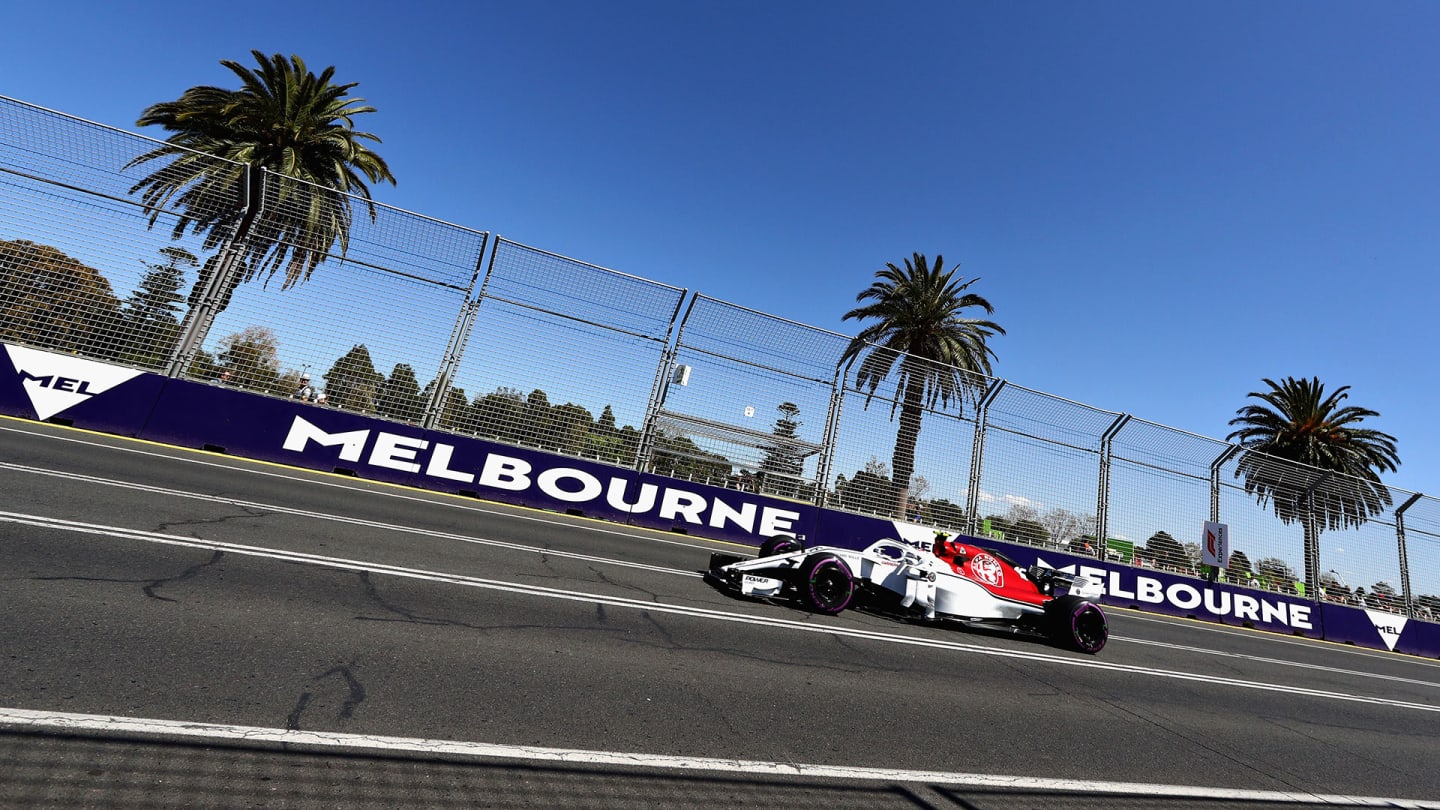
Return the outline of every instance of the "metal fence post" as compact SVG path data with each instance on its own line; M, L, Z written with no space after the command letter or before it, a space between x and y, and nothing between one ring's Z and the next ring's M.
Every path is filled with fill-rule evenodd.
M831 384L831 394L826 423L822 437L822 454L817 462L816 485L814 503L822 507L826 505L830 489L830 474L834 456L836 439L843 403L843 393L842 372L838 366Z
M1220 470L1223 465L1241 451L1241 447L1237 445L1231 445L1210 464L1210 521L1219 523L1221 519Z
M1404 524L1404 512L1422 497L1422 493L1414 493L1395 511L1395 522L1398 546L1398 560L1401 577L1401 585L1403 601L1407 617L1415 618L1416 614L1414 596L1412 590L1408 559L1408 552Z
M656 423L668 395L672 369L677 355L679 343L684 331L684 326L695 306L696 296L692 295L684 316L680 318L678 331L676 322L683 299L683 295L672 316L666 339L666 347L662 354L648 402L643 426L633 465L637 471L644 472L652 453L655 440Z
M1101 435L1099 451L1099 471L1097 493L1096 532L1097 547L1096 552L1099 559L1105 559L1108 546L1108 511L1110 472L1110 445L1114 438L1131 418L1129 414L1120 414Z
M424 429L433 429L439 423L447 399L450 384L461 361L471 333L490 273L493 269L498 243L490 250L490 262L479 292L475 292L475 283L480 277L481 267L485 265L486 248L490 247L488 234L485 235L472 278L440 365L430 397L424 405L420 423Z
M972 455L970 465L966 507L967 533L972 536L977 536L980 525L978 510L988 411L1007 381L1003 379L994 379L986 393L976 402L976 417L974 438L972 442Z
M180 335L166 365L165 375L174 378L181 377L193 362L217 315L228 302L232 289L231 280L242 265L246 251L246 240L256 217L263 208L263 175L254 164L245 164L242 186L241 214L234 231L223 243L213 259L216 263L215 269L187 312L181 327Z

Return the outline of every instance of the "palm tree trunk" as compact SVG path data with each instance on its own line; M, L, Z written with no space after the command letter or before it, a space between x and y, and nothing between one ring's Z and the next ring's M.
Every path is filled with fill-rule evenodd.
M908 374L900 410L899 425L896 442L892 455L893 488L895 492L894 513L897 519L906 520L910 488L910 481L914 472L916 451L923 413L923 380Z

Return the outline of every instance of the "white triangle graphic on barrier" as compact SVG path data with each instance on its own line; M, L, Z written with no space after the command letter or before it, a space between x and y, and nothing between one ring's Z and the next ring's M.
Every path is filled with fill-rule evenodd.
M1393 652L1397 641L1409 618L1384 611L1366 608L1365 612L1370 619L1389 650Z
M4 347L39 420L45 420L144 373L138 370L120 367L88 359L5 344Z

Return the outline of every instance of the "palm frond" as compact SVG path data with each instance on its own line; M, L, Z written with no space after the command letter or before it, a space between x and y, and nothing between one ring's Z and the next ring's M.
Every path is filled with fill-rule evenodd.
M185 91L178 99L148 107L137 122L141 126L157 125L172 133L163 145L128 162L127 168L164 161L129 190L140 195L152 228L165 211L178 215L171 234L178 239L187 231L206 235L207 250L216 246L240 219L246 165L265 169L271 185L267 207L254 228L246 253L247 279L283 272L285 288L306 280L329 256L348 252L353 198L363 201L372 222L376 214L367 182L396 182L385 160L364 144L381 142L375 134L354 130L354 118L376 110L348 93L358 85L333 83L334 66L313 74L299 56L267 55L255 49L253 67L226 59L220 62L240 80L239 90L200 85Z

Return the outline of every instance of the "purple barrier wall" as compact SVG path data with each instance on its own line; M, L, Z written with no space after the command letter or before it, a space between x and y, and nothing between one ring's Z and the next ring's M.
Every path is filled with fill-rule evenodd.
M1409 619L1405 616L1374 609L1366 609L1323 602L1320 607L1324 618L1325 636L1327 640L1370 648L1384 649L1432 658L1440 657L1440 625L1430 622Z
M119 435L136 436L168 381L163 377L70 355L42 351L0 343L0 414L51 421Z
M774 534L793 534L810 545L823 544L859 549L888 536L929 550L934 533L923 526L819 509L812 505L643 474L603 464L407 426L289 400L256 395L223 386L172 379L68 355L0 344L0 414L50 421L188 447L208 447L241 456L400 484L752 545ZM967 538L976 545L996 549L1023 566L1040 565L1078 573L1103 582L1105 604L1299 635L1440 658L1440 626L1381 611L1307 601L1299 598L982 538Z
M181 446L212 446L236 455L326 471L344 471L361 477L440 491L456 492L491 500L752 544L774 533L809 534L817 509L813 506L625 470L607 464L407 426L294 401L257 396L218 386L174 380L162 392L141 437Z

